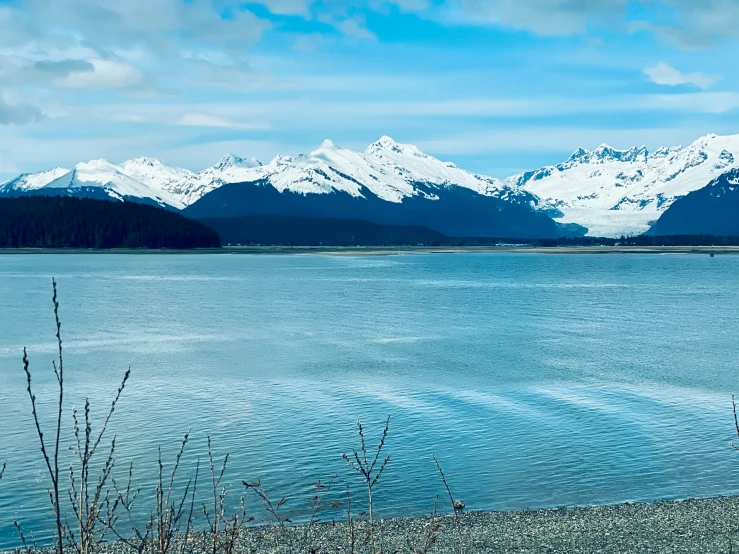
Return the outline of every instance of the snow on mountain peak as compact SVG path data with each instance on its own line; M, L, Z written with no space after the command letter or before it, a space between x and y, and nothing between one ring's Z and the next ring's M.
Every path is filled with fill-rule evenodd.
M713 134L700 138L688 147L663 147L650 154L645 146L618 150L604 144L592 152L580 148L564 163L512 177L507 182L521 186L541 199L543 207L555 208L564 215L557 219L564 223L577 223L588 228L591 236L616 236L642 233L678 198L703 187L721 173L739 164L739 135L723 137Z
M328 149L340 149L332 140L328 139L325 139L321 144L319 148L319 150Z
M73 170L48 183L45 188L54 189L81 189L96 188L103 189L111 197L121 199L128 197L133 198L149 199L159 204L177 207L184 207L183 203L174 195L170 194L165 190L160 190L122 171L122 166L118 166L104 159L99 159L77 164Z
M386 149L395 150L401 147L393 138L385 135L379 139L368 147L368 150L375 150Z
M589 155L592 153L588 150L583 148L578 148L571 156L569 159L571 161L578 161L584 159Z
M247 162L245 159L230 153L222 157L212 168L216 170L223 171L233 167L241 166Z
M160 159L147 157L134 158L134 159L127 160L121 165L136 165L148 167L157 167L165 165Z
M57 167L50 170L44 171L37 173L26 173L21 175L16 178L1 184L0 185L0 192L19 191L30 191L42 188L51 182L69 172L66 168Z
M380 158L386 155L392 157L395 155L410 156L422 158L430 158L414 145L397 143L395 140L388 136L383 136L377 141L368 146L364 154Z
M626 150L619 150L614 148L607 144L603 143L592 151L582 148L577 149L568 160L557 167L565 167L570 168L576 164L585 164L615 162L626 162L645 161L649 155L646 146L638 147L632 147Z

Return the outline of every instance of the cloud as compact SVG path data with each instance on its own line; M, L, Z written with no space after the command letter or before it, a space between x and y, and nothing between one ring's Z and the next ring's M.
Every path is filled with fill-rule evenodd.
M153 84L164 75L196 73L198 68L192 61L199 57L217 58L226 66L244 65L248 57L248 47L258 41L271 23L242 8L237 0L125 0L62 0L51 2L44 0L10 0L0 8L0 23L4 30L0 38L0 79L5 85L14 86L29 84L58 88L95 90L108 89L126 89L142 83L148 78Z
M97 59L87 61L93 70L86 69L79 71L72 71L54 83L58 88L95 90L128 88L141 83L144 79L143 73L133 65L127 62Z
M649 80L654 83L659 85L674 86L690 84L702 89L707 89L720 80L720 76L706 74L701 72L687 73L683 73L667 64L662 61L653 67L648 67L643 70L644 74L648 76Z
M635 31L643 30L650 31L688 50L695 50L704 49L712 46L716 39L724 37L734 38L739 37L739 3L734 0L661 0L661 4L668 9L666 21L635 21L630 28Z
M211 114L197 113L185 113L177 120L176 125L181 126L196 127L219 128L249 129L256 130L262 130L269 129L269 125L259 124L251 124L235 122L225 118Z
M739 37L739 2L735 0L443 0L425 9L420 5L420 12L430 13L435 21L443 24L492 25L530 32L542 36L562 37L585 34L595 27L615 29L625 32L647 31L664 38L686 49L701 49L711 46L718 37ZM634 19L634 13L649 13L649 20ZM406 0L412 6L414 0ZM402 7L403 1L396 0Z
M36 62L33 66L34 69L41 73L67 77L70 73L95 72L95 67L90 61L74 59L65 59L63 60L44 60Z
M40 108L27 104L16 104L8 102L7 99L0 98L0 125L24 125L30 123L39 121L43 118L43 114Z
M355 19L346 19L336 24L336 27L343 35L359 39L372 40L376 40L377 36L366 28L365 22Z
M519 30L530 31L543 36L566 36L584 33L591 22L596 21L605 24L623 16L629 0L460 0L456 2L446 2L452 16L458 22L487 25L494 24Z
M68 0L53 2L45 0L25 0L13 2L12 18L15 22L15 30L10 36L2 39L8 45L26 44L30 38L41 48L76 44L80 41L103 57L115 50L140 48L161 54L173 53L186 44L203 47L212 46L243 51L244 45L259 39L269 23L258 18L252 12L240 10L238 2L230 0L214 3L209 0L128 0L124 2L117 0Z

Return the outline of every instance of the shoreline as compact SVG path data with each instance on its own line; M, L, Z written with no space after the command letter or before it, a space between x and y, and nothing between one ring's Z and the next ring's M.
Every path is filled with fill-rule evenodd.
M708 255L711 251L718 255L725 254L739 254L739 246L721 246L717 247L703 246L575 246L549 247L507 246L464 246L432 247L417 246L413 247L325 247L297 246L293 247L279 246L227 246L219 249L109 249L105 250L85 249L14 248L0 248L0 256L15 254L31 255L66 254L81 254L104 255L108 254L143 255L162 255L181 254L188 255L221 254L257 255L264 254L296 255L365 256L388 256L410 254L500 253L565 254L701 254Z
M665 552L684 553L733 552L739 543L739 496L640 503L628 502L616 505L498 512L467 512L460 516L465 554L502 553L560 553L565 554ZM368 530L366 522L354 526L355 547L350 550L348 546L352 533L345 520L320 524L286 527L257 525L243 528L236 542L233 554L261 553L266 554L350 552L357 554L369 552L369 545L361 545ZM444 514L380 520L375 521L375 535L382 552L409 553L414 552L451 553L460 551L454 515ZM196 533L188 537L187 551L193 554L212 550L212 534ZM119 541L100 545L99 554L122 554L130 549ZM431 537L433 541L426 550L420 549ZM37 552L51 553L52 549L46 548Z

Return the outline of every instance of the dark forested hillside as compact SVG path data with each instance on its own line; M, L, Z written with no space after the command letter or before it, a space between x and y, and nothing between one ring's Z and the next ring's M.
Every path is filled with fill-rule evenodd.
M30 247L51 248L192 248L217 247L221 244L217 233L204 225L167 210L137 203L61 197L34 196L17 198L0 198L0 248Z
M387 202L363 188L364 197L355 197L341 191L324 194L301 194L287 190L280 192L267 181L251 183L226 184L214 190L183 210L184 215L200 220L206 219L263 216L278 216L323 219L346 219L367 221L381 225L406 226L420 226L453 237L485 236L489 237L554 238L562 234L556 223L547 215L528 206L482 195L463 187L424 188L423 184L413 184L420 190L426 190L427 194L406 198L401 202ZM429 199L432 194L437 200Z
M653 227L647 233L651 235L709 235L739 237L739 169L734 169L723 174L703 188L695 191L676 201L662 215Z
M442 234L420 226L402 226L380 225L361 220L321 219L279 216L254 216L250 217L205 219L201 221L217 231L224 245L231 244L248 244L303 246L329 245L334 246L352 246L413 245L435 245L448 243L450 239Z

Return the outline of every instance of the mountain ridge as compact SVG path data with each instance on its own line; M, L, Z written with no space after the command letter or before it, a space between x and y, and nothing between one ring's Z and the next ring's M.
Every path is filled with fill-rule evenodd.
M603 143L594 150L579 148L565 161L501 179L473 173L424 153L414 145L398 143L388 136L381 137L362 152L344 149L328 139L312 152L295 157L277 155L268 164L229 153L211 167L197 172L168 165L155 158L137 158L116 164L101 159L79 164L70 171L60 168L34 174L25 174L0 185L0 195L13 195L55 193L63 189L70 195L96 186L113 199L145 198L156 204L185 209L224 185L235 183L268 183L278 191L309 195L342 192L359 199L368 194L390 203L401 203L411 198L439 199L439 193L458 186L483 197L489 196L542 211L564 225L582 225L593 236L618 236L644 233L678 199L702 187L725 171L739 166L739 135L721 137L711 133L686 146L663 147L651 152L644 146L620 150Z

